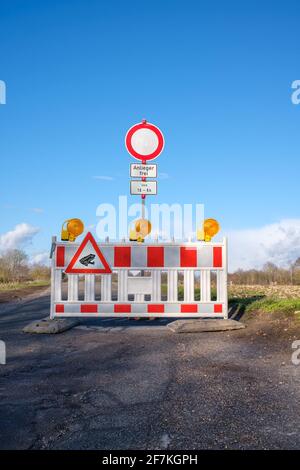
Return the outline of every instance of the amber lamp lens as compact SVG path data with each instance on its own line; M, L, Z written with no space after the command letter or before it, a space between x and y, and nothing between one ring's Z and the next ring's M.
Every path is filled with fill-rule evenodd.
M151 231L151 222L145 219L138 219L135 223L135 229L138 234L143 237L147 236Z
M211 237L215 236L219 231L220 230L220 226L218 222L214 219L206 219L203 224L203 227L205 235L207 235Z
M67 229L69 233L70 233L76 237L82 234L84 229L84 225L82 221L79 219L72 219L68 222L67 227Z

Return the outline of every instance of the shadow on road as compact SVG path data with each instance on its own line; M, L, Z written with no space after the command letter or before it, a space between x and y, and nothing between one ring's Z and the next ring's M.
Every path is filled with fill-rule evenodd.
M80 324L89 327L113 328L115 327L128 328L145 327L143 328L152 327L162 327L167 325L171 322L175 321L178 318L157 318L150 320L146 318L140 318L139 320L131 318L116 318L112 317L110 318L86 318L81 320Z
M234 298L230 299L229 304L229 311L230 309L229 317L230 319L238 321L242 318L245 313L247 307L254 302L255 302L265 297L264 295L257 295L252 297L244 298Z

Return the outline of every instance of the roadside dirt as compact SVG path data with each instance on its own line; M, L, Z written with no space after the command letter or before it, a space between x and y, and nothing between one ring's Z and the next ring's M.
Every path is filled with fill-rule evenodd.
M14 302L24 300L30 297L36 297L40 294L42 293L46 294L49 290L50 288L46 286L36 286L32 285L34 286L28 286L24 288L16 289L9 291L0 291L0 304L3 303Z

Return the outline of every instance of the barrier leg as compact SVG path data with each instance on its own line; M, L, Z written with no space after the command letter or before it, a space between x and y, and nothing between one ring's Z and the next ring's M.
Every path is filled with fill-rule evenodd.
M223 310L224 318L228 318L228 314L227 295L227 289L226 272L224 271L218 271L217 274L217 301L222 302L223 306Z
M128 301L128 275L127 270L120 270L118 273L118 301Z
M178 281L178 277L177 270L169 270L167 271L168 281L168 301L173 302L177 302L178 300L178 289L177 285Z
M194 301L194 271L192 270L185 270L184 273L184 301L186 302L190 302Z
M55 256L53 256L51 270L51 286L50 311L50 318L53 319L55 314L54 308L55 294L55 270L54 266L55 260L54 261Z
M208 270L201 270L200 276L201 294L201 301L203 302L207 302L211 300L211 295L210 276L210 271Z
M78 299L78 275L74 275L69 275L68 278L68 301L77 301Z
M94 301L95 299L95 276L90 274L86 275L85 276L85 292L84 297L85 301Z
M217 285L217 301L219 302L223 302L223 291L222 287L223 279L223 272L221 271L217 271L217 277L216 275Z
M54 273L54 301L56 302L60 302L62 299L61 288L62 274L61 270L57 270L57 268Z
M152 271L152 287L151 300L152 302L161 301L161 271L159 270L156 270Z
M55 302L61 302L62 298L61 292L61 288L62 274L61 270L58 270L53 267L52 266L51 283L51 300L50 313L50 317L52 320L55 316Z
M111 274L102 274L101 281L101 300L104 301L111 301Z
M223 308L224 318L227 319L228 317L228 293L227 278L228 268L227 247L227 240L228 239L224 238L223 243L223 252L222 250L223 258L223 269L221 273L220 274L220 298L223 303Z

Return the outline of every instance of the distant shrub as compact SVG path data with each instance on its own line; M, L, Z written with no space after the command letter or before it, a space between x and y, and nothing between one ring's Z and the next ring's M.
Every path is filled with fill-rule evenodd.
M18 283L26 281L46 280L50 280L50 268L40 264L30 265L28 262L28 257L24 251L17 249L13 249L7 251L0 256L0 283Z

